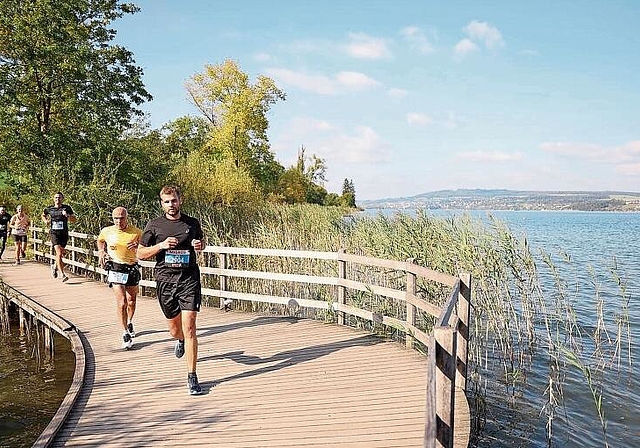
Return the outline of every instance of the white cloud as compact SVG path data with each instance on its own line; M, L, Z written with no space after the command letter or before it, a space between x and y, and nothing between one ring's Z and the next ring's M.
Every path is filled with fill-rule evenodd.
M303 90L308 91L322 95L333 95L341 93L346 93L354 91L360 91L372 88L380 85L377 81L363 73L348 71L339 72L332 78L325 75L315 75L304 73L282 68L270 68L265 71L266 75L272 77L280 84L299 88Z
M329 78L323 75L310 75L303 73L293 71L288 69L274 68L266 69L266 75L274 78L282 84L291 86L323 95L330 95L336 93L335 83Z
M473 42L466 38L457 43L454 48L455 54L459 56L464 56L470 53L478 50L478 46Z
M549 153L581 159L595 160L601 162L614 164L631 163L640 163L640 140L636 140L627 142L619 146L611 147L605 147L595 144L579 142L545 142L540 145L540 149Z
M340 84L347 87L358 90L362 90L377 86L379 83L373 79L364 74L357 72L346 71L336 74L336 81Z
M389 145L381 139L379 135L371 128L367 126L357 126L351 135L342 134L324 143L317 152L320 157L326 157L332 161L331 165L335 166L340 163L370 164L390 161L390 155Z
M463 29L472 41L483 43L486 48L491 50L500 48L504 46L504 40L499 30L493 26L486 22L481 22L474 20Z
M506 162L517 161L523 159L523 155L521 152L509 153L501 151L484 151L479 150L475 151L471 151L459 153L457 156L458 159L475 162Z
M424 33L420 28L413 26L409 26L411 27L406 27L401 30L400 33L409 43L421 53L426 54L432 53L434 50L433 46L427 37Z
M349 33L349 43L345 45L345 51L351 56L360 59L380 59L390 57L390 52L388 48L386 40L370 36L364 33Z
M391 97L396 99L400 99L404 98L410 93L406 90L398 88L392 88L388 90L387 91L387 95Z
M426 126L432 123L432 118L426 114L413 112L411 113L407 113L406 118L408 124L414 126Z
M627 176L640 176L640 163L636 163L632 164L622 164L616 167L616 171L621 174Z
M303 135L313 132L318 131L329 131L335 128L334 126L326 120L321 120L309 117L295 117L290 120L289 128L294 129L298 135Z

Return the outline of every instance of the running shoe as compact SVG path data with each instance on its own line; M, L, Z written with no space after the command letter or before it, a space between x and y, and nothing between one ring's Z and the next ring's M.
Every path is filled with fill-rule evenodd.
M25 251L21 251L21 255L24 259L26 256Z
M133 326L132 322L129 322L127 325L127 330L131 338L135 338L136 334L136 333Z
M128 350L132 347L133 343L132 339L128 332L124 332L122 337L123 341L122 347L126 350Z
M176 343L174 351L175 355L177 358L181 358L184 354L185 350L184 345L184 340L178 340Z
M200 395L203 393L196 374L192 373L188 375L188 382L189 394L192 395Z
M16 260L14 264L16 265L20 265L20 263L21 265L20 260Z
M55 263L51 264L51 274L53 278L57 278L58 276L57 266L56 266Z
M64 282L68 281L69 279L69 277L64 274L63 275L61 281Z

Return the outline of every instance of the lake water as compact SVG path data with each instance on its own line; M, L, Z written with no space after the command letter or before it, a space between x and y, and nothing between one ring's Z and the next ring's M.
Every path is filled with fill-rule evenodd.
M484 219L489 213L507 223L516 236L527 238L535 254L541 248L558 258L560 253L569 253L572 261L570 266L561 265L563 278L570 279L579 321L586 322L584 331L593 331L595 323L593 279L587 267L592 266L597 273L600 294L608 306L604 314L619 309L620 295L608 272L615 258L620 275L626 279L630 302L629 308L631 349L633 365L629 368L621 368L619 375L611 375L602 383L603 403L609 447L640 447L640 344L640 305L639 301L640 281L640 213L511 211L450 211L438 210L429 213L439 216L468 214ZM55 362L45 363L39 367L31 356L30 345L15 332L9 336L0 336L0 446L13 448L30 446L46 425L66 392L73 374L73 355L65 340L58 336L55 344L59 348ZM514 396L503 388L497 371L495 378L488 378L487 421L483 436L476 445L482 447L548 447L545 437L545 419L541 411L548 369L544 358L537 358L527 380L529 386ZM564 390L564 407L559 408L554 427L553 447L604 447L602 431L592 398L584 377L575 368L567 368ZM365 214L393 214L391 210L367 210ZM540 271L544 282L552 282L540 262Z
M75 367L75 358L68 340L54 332L54 344L56 351L53 359L46 359L43 353L39 363L34 352L34 343L19 333L17 318L11 321L11 333L7 335L0 335L0 448L30 448L50 421L64 398L72 381Z
M622 365L620 369L612 369L604 381L598 373L598 366L590 364L596 392L601 393L608 443L610 447L640 446L640 307L639 301L640 283L640 213L549 211L467 211L436 210L427 212L438 217L467 214L487 222L489 214L506 223L516 237L527 239L536 258L545 297L550 297L556 291L550 271L541 260L540 249L550 254L563 279L567 282L567 290L576 311L576 318L585 333L593 333L596 328L596 297L600 297L604 305L603 315L608 322L608 337L615 339L617 312L621 309L622 295L610 271L613 265L626 283L629 305L630 335L624 337L624 345L630 343L633 365L628 365L628 346L622 346ZM543 355L534 356L532 368L527 377L527 386L518 391L507 390L500 380L500 371L488 379L487 404L487 421L483 437L476 445L482 447L547 447L545 417L542 411L548 379L548 358ZM562 374L567 376L562 392L563 398L553 425L553 446L584 448L605 446L603 432L585 374L575 367L567 366ZM399 212L391 210L366 210L365 215L381 213L388 215ZM585 343L585 353L590 351L588 336ZM406 210L401 212L414 215L415 211Z

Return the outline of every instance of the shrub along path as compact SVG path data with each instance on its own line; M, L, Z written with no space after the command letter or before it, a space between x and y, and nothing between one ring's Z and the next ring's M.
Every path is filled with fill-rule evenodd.
M188 396L185 360L173 356L174 345L155 299L140 297L134 322L137 334L133 348L127 352L121 348L121 331L116 322L115 300L110 289L104 284L71 275L67 283L51 278L48 266L30 260L19 266L4 264L0 265L0 276L7 283L75 324L84 337L87 351L87 372L80 396L68 419L51 446L155 447L159 446L276 447L423 447L425 404L425 357L398 345L349 328L314 321L203 308L198 318L199 355L198 375L205 394L201 396Z

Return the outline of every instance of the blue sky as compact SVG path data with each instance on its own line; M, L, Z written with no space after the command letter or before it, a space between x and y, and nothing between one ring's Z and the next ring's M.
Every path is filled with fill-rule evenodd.
M300 146L328 162L326 189L340 194L344 178L353 180L358 200L408 196L441 189L474 188L499 188L533 190L599 190L640 191L640 1L485 1L371 0L275 1L133 0L142 10L116 22L117 40L134 53L136 63L144 69L144 81L154 100L143 107L154 129L182 115L198 115L186 96L185 82L208 64L219 64L230 58L254 81L259 74L271 77L288 97L274 105L269 114L271 147L277 158L286 168L294 163Z

